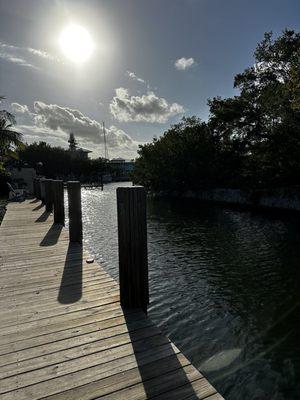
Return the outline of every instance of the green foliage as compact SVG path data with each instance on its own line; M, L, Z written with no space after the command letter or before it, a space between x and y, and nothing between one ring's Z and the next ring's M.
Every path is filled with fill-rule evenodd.
M223 99L216 97L208 101L210 115L207 124L194 117L183 119L181 123L173 126L160 138L140 148L135 170L135 180L156 190L162 189L197 188L202 186L245 187L268 187L298 185L300 173L300 34L286 29L279 38L273 40L272 33L266 33L262 42L258 44L255 54L255 64L234 78L234 86L240 90L240 94L232 98Z
M74 158L69 151L59 147L52 147L45 142L35 143L25 146L19 153L20 160L21 164L26 164L36 169L38 163L42 163L43 165L41 173L49 178L65 178L70 177L87 181L95 181L99 179L100 175L104 173L106 169L106 163L104 159L86 159Z
M173 126L159 139L140 147L138 152L140 156L136 162L134 179L155 190L166 187L175 188L179 185L187 188L196 183L200 186L209 183L214 175L215 167L216 151L213 138L210 134L207 125L195 117L190 118L183 118L182 122Z
M17 159L17 150L23 148L22 138L22 134L11 129L14 124L15 126L15 118L12 114L5 110L1 110L0 113L0 184L1 188L4 186L8 178L8 175L5 168L7 163L12 159ZM4 99L4 97L0 95L0 101Z

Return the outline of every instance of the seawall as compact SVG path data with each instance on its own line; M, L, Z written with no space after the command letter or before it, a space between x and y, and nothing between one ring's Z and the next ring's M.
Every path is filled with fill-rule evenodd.
M209 189L193 191L192 190L182 191L162 191L154 194L155 197L171 197L196 199L201 201L232 205L250 207L269 208L285 210L300 211L300 188L281 188L269 190L247 190L223 188L219 188L217 189Z

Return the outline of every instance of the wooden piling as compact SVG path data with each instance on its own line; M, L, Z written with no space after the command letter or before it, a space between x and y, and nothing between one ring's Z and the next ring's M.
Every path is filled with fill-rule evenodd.
M144 188L140 186L133 187L117 187L118 230L119 254L119 270L120 292L120 299L121 303L124 308L141 308L146 314L149 301L148 269L147 250L147 235L146 212L146 193Z
M33 194L35 198L36 196L37 193L36 192L36 178L33 178Z
M52 182L53 198L54 219L54 223L63 224L64 226L65 222L64 201L64 188L63 181L61 180L55 180Z
M33 194L35 198L38 198L38 187L37 189L38 183L38 178L34 178L33 181Z
M52 183L52 179L46 179L45 182L45 208L47 212L52 212L53 210L53 200Z
M45 178L41 178L40 181L40 196L43 203L45 204L45 183L46 179Z
M76 181L68 181L67 184L68 196L69 218L69 234L70 242L77 242L82 243L82 222L81 199L81 187L80 182Z
M41 200L41 193L40 178L36 178L36 198L40 200Z

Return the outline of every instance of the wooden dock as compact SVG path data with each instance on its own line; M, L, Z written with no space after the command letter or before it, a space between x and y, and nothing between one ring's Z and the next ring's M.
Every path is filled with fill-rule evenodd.
M22 203L10 203L0 229L0 319L0 400L62 399L66 400L109 399L113 400L164 399L197 399L218 400L222 397L166 336L139 310L124 311L119 304L119 285L96 263L87 263L88 254L81 245L69 243L68 231L60 225L54 225L52 215L36 200L27 200Z

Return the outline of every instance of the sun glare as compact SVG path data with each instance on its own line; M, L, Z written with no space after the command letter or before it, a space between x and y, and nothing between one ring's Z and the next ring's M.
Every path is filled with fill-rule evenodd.
M63 53L67 58L74 62L78 64L82 63L88 60L92 53L94 48L94 44L90 35L88 31L84 28L78 25L70 25L63 30L60 36L60 46Z

